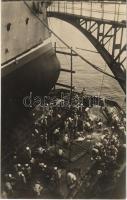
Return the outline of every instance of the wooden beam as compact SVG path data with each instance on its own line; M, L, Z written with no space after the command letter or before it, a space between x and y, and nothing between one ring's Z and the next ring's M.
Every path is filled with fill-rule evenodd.
M56 50L56 53L67 55L70 55L71 57L71 53L66 52L62 51L60 51ZM78 56L78 55L73 53L72 56Z
M74 73L76 72L72 70L72 71L67 69L61 68L60 71L68 72L70 73Z
M61 86L67 88L69 88L70 90L71 86L69 85L58 83L56 83L56 85ZM72 88L73 89L74 89L73 85Z

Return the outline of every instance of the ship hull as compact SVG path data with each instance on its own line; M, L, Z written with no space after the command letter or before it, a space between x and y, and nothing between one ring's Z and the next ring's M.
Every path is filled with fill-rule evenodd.
M60 69L60 65L52 46L50 42L50 38L51 34L45 25L46 23L48 27L48 23L46 11L48 5L46 0L44 3L38 2L25 1L25 3L22 1L3 1L2 4L1 15L2 13L1 34L2 41L1 50L1 70L2 110L2 121L6 120L11 121L10 115L14 117L20 116L19 109L22 111L26 110L23 104L23 99L31 93L35 95L43 96L48 94L51 89L55 84L58 78ZM38 17L45 23L41 23L35 16L32 12L35 12L35 7Z
M9 66L4 66L2 72L2 88L1 86L2 92L2 121L8 120L10 121L13 119L10 119L10 114L14 118L18 116L19 118L19 111L23 112L27 110L23 103L24 98L29 95L31 94L34 96L39 96L43 97L43 96L48 94L49 92L54 86L59 76L60 68L60 64L51 45L52 44L47 44L35 49L18 59L17 62L9 62L11 63L7 65Z

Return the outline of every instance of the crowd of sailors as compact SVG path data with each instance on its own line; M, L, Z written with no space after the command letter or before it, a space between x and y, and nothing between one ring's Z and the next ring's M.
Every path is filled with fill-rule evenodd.
M91 113L91 107L87 106L83 106L82 110L77 107L72 107L68 110L65 110L59 106L53 107L47 103L46 109L42 108L36 107L32 113L34 121L34 128L31 132L30 140L26 146L23 145L22 149L18 152L18 147L14 148L16 149L11 158L11 162L10 169L5 172L2 180L2 198L23 198L27 197L32 198L40 198L47 188L50 187L51 190L55 188L59 187L63 168L66 172L66 183L69 191L77 186L78 178L77 174L71 169L66 169L66 165L63 164L64 156L65 153L64 148L68 149L73 141L77 141L81 139L87 143L89 147L89 153L91 161L95 161L98 165L97 174L103 174L111 168L117 166L117 161L121 144L123 144L123 137L125 133L125 114L121 111L120 115L111 108L108 109L103 107L102 109L104 113L105 112L109 119L109 128L104 120L100 116L96 116ZM101 133L98 139L95 138L93 132ZM56 144L60 142L60 146Z

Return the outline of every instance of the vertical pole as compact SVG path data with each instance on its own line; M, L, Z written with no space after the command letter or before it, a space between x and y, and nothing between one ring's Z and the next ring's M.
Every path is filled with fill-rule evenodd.
M117 21L119 21L119 14L120 6L120 2L118 5L118 12L117 17Z
M60 10L59 11L60 8L60 2L58 0L58 13Z
M105 24L103 24L102 37L103 39L104 35L105 29ZM102 41L102 44L104 44L104 38Z
M73 66L72 53L72 46L71 49L71 61L70 59L71 64L70 68L71 74L71 83L70 87L71 85L70 92L70 106L72 102L72 93L73 79L72 72L73 68L72 70Z
M81 1L81 13L80 13L82 17L82 0Z
M113 41L112 54L112 55L114 59L115 49L116 39L116 35L117 29L115 26L114 31L114 36Z
M116 2L115 4L115 8L114 17L114 22L116 19Z
M75 0L74 1L74 13L72 14L75 14Z
M102 14L101 19L105 18L104 17L104 2L101 2Z
M53 4L53 11L55 11L55 1Z
M67 0L66 1L66 14L67 12Z
M56 45L56 41L54 44L55 55L56 53L56 47L57 49ZM56 88L54 84L54 86L53 90L54 88L54 92Z
M52 9L52 3L49 7L49 11L53 10ZM47 7L47 9L48 9L48 8Z
M72 14L74 14L74 0L72 2Z
M98 26L97 35L97 39L99 42L99 38L100 28L100 24L98 22Z
M123 29L122 27L121 32L120 45L119 54L121 51L122 44L123 38ZM122 56L119 56L118 60L120 63L120 57Z
M89 16L91 19L92 13L92 2L90 2L89 5Z
M64 14L66 9L65 4L65 0L64 2Z
M90 7L90 12L89 10L90 14L90 18L93 16L92 15L92 2L91 0ZM89 22L89 29L91 26L91 18Z
M71 49L71 55L70 53L71 57L70 60L71 58L70 62L71 66L70 64L71 78L71 83L70 87L71 85L70 92L70 106L72 102L72 91L73 79L73 75L72 77L73 73L72 75L73 65L73 56L72 58L73 54L72 56L73 51L72 50L72 46ZM70 132L69 135L70 133L69 137L70 141L69 142L69 162L71 162L71 144L72 146L71 141L71 130Z

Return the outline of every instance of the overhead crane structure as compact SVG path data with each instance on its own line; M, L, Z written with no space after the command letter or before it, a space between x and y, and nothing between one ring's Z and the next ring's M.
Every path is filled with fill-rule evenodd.
M58 0L60 1L52 1L51 5L47 8L47 16L57 18L64 21L69 23L78 29L90 41L100 54L114 75L116 79L119 83L124 92L126 92L126 71L125 67L126 55L125 56L126 47L124 35L126 28L126 13L122 10L120 6L126 6L124 1L73 1L64 1ZM115 9L111 11L104 8L109 4ZM110 42L111 46L110 51L108 47ZM98 6L95 10L95 3ZM110 19L106 17L111 15ZM89 7L85 5L89 3Z

